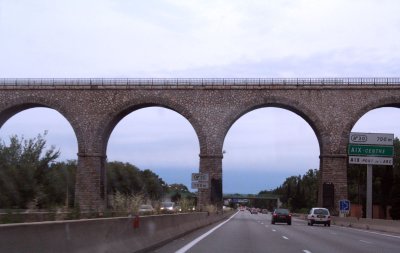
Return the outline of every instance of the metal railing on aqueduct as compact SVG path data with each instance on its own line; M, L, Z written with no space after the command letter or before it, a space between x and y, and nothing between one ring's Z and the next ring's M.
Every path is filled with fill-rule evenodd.
M400 78L2 78L0 81L0 85L7 86L29 86L44 85L48 86L57 85L102 85L106 86L113 85L153 85L158 86L167 85L189 85L193 86L200 85L241 85L245 86L249 85L253 86L258 85L337 85L346 85L350 86L357 85L400 85Z

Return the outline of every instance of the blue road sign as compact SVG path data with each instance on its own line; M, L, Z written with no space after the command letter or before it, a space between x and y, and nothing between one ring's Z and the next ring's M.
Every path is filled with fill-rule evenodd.
M348 200L340 200L339 203L340 208L340 212L349 212L350 210L350 201Z

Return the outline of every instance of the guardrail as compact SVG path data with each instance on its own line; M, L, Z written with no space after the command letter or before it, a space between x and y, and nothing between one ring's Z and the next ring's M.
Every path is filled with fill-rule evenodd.
M159 86L178 85L189 85L193 86L206 85L243 85L241 86L269 85L346 85L350 86L355 85L400 85L400 78L376 78L370 77L372 78L15 78L4 78L0 79L0 85L6 86L13 85L23 86L24 85L78 85L129 85L154 85Z
M0 252L14 253L27 252L35 252L48 253L57 252L61 253L82 252L114 252L119 253L142 252L147 252L189 232L221 220L233 214L233 211L221 214L196 213L135 217L94 219L84 220L62 221L29 223L0 225Z

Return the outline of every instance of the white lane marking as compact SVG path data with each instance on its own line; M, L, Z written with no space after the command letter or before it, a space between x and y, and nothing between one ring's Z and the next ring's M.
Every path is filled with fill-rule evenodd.
M276 230L274 229L271 230L274 232L276 232Z
M400 236L393 235L380 233L376 232L363 230L361 229L351 228L347 227L335 226L336 227L344 229L354 230L367 233L379 235L383 236L396 238L400 239Z
M303 250L304 253L312 253L312 252L307 250Z
M264 226L268 228L270 226L266 225Z
M261 222L261 225L263 225L265 224Z
M364 240L358 240L361 242L369 244L373 244L372 243Z
M282 236L283 239L287 240L290 239L285 236Z
M175 252L176 253L184 253L195 245L200 241L206 237L217 229L222 226L226 223L230 221L238 212L234 213L229 219L218 225L202 235L195 239L189 243L187 244L183 247Z

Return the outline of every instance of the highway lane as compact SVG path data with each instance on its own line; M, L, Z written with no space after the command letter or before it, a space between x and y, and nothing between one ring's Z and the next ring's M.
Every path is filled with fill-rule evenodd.
M251 214L247 211L240 211L229 220L211 232L209 231L217 225L207 227L194 232L176 240L154 251L158 253L173 252L177 252L181 253L188 252L192 253L201 252L216 252L220 253L227 252L300 252L307 253L322 252L326 253L337 252L361 252L365 253L374 252L400 252L400 235L394 235L383 233L359 230L334 226L329 227L325 227L321 225L308 226L304 220L293 219L292 225L280 224L271 225L271 214ZM204 236L208 231L208 235Z

